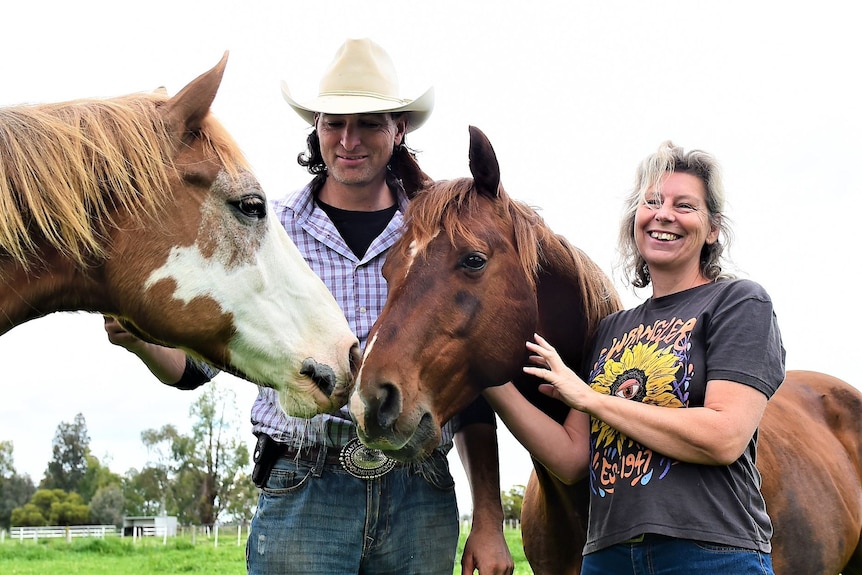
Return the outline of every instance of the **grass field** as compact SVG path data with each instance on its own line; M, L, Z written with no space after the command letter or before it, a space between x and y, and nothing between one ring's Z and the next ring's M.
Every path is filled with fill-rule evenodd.
M4 575L123 575L200 573L210 575L242 575L246 573L244 544L237 545L236 537L221 539L217 548L212 541L198 535L194 546L189 537L168 538L166 545L160 538L139 539L135 542L128 538L74 539L70 544L61 539L43 539L38 542L7 540L0 547L0 572ZM506 529L506 537L516 564L515 575L532 575L522 552L520 532L514 529ZM461 538L455 574L460 574L460 555L466 535Z

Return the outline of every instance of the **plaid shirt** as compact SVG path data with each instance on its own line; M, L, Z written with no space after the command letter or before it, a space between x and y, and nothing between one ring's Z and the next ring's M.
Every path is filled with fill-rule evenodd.
M386 253L401 235L403 216L408 200L401 186L390 181L390 187L396 189L398 209L386 228L371 244L361 260L349 248L325 212L315 203L310 185L273 203L274 212L308 264L324 282L340 306L352 330L364 349L371 327L385 304L388 286L381 272ZM254 434L266 433L278 441L301 447L313 443L339 448L357 435L346 406L334 414L320 414L309 420L287 416L279 406L276 391L260 386L258 396L252 407L251 418ZM440 448L447 452L452 446L452 426L448 424L443 427L443 440Z

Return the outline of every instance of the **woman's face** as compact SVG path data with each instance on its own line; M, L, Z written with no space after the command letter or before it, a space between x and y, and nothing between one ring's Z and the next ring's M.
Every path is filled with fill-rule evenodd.
M665 273L681 278L694 274L700 278L700 255L704 244L712 244L718 239L719 229L710 224L706 200L706 189L703 181L695 175L673 172L663 178L660 195L656 197L650 189L635 216L635 241L639 252L646 262L653 280Z

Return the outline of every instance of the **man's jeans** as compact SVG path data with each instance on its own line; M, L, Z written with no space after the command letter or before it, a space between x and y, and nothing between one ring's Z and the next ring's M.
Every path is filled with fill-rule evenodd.
M343 575L352 574L375 575L452 575L459 534L458 512L453 482L445 455L436 452L421 468L399 465L381 478L369 480L355 478L338 466L282 458L277 461L266 485L261 491L257 510L252 521L246 550L248 575L302 574L309 575Z

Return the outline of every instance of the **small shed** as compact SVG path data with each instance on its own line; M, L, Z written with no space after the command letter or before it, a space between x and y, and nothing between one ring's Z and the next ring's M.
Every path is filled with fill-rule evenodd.
M157 536L161 537L166 535L172 537L177 536L177 516L136 516L124 517L123 522L123 536Z

